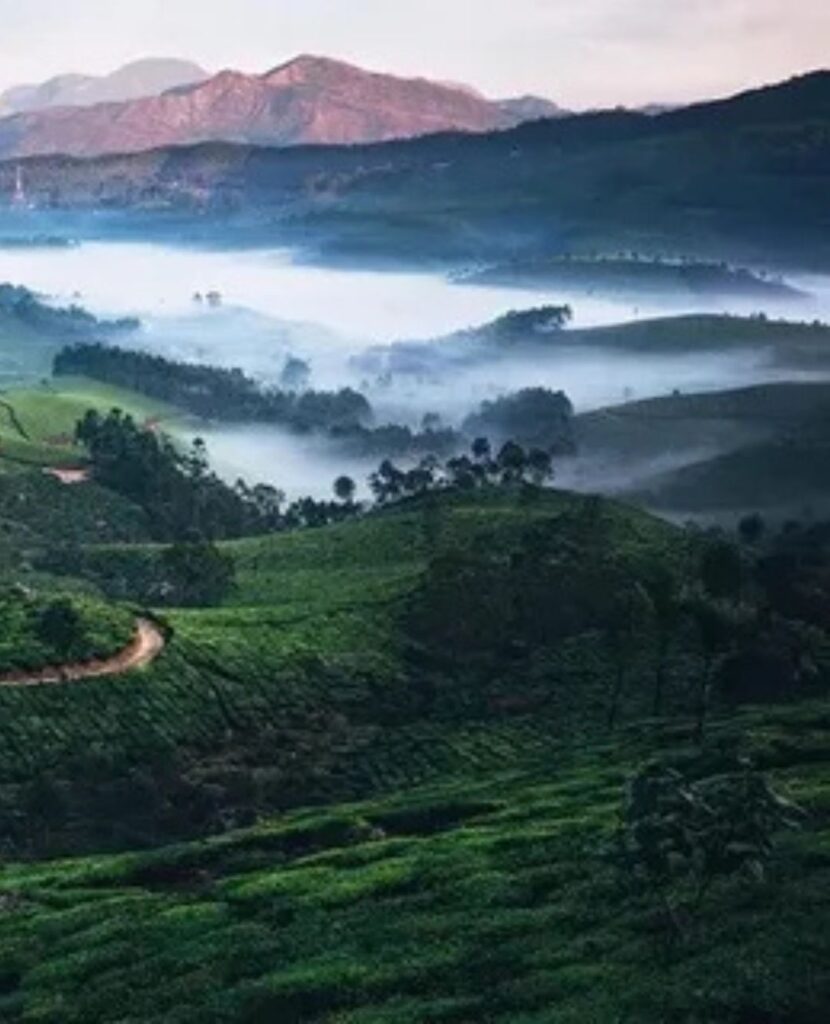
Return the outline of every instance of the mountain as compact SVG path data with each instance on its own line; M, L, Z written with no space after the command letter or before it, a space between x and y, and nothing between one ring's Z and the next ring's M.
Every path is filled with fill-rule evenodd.
M0 121L0 156L17 157L55 153L86 157L210 141L228 141L285 147L301 144L355 144L410 137L445 131L485 132L517 124L530 104L534 118L551 108L537 100L510 101L507 106L491 102L467 88L443 85L423 79L406 79L371 72L328 58L301 56L260 76L226 70L209 79L129 101L85 107L54 107L24 112ZM68 91L84 91L76 82Z
M679 253L702 259L801 267L830 266L830 71L818 73L725 100L653 116L622 110L543 120L492 133L451 133L375 145L268 148L216 143L83 160L54 156L27 161L21 169L28 201L38 206L231 212L239 215L240 230L257 231L261 240L311 247L328 258L455 262L466 267L567 253ZM19 161L0 162L0 197L13 197ZM10 119L0 123L0 148L8 151ZM169 94L158 101L164 105L179 94Z
M200 82L209 77L206 71L192 62L177 59L147 58L130 63L105 76L92 76L80 74L63 74L40 84L13 87L0 95L0 115L5 116L64 106L87 107L102 103L121 103L144 97L158 95L171 89Z
M526 95L518 97L498 100L497 104L505 114L514 119L517 124L522 122L549 118L555 118L570 116L570 112L565 110L546 98L532 95Z

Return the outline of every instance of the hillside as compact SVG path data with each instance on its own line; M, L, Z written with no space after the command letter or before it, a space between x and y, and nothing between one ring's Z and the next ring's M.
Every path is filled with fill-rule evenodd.
M629 675L618 730L608 731L609 657L593 632L572 636L552 658L478 682L471 663L430 700L422 667L411 675L399 627L401 602L418 587L430 550L511 552L527 530L640 566L686 564L682 534L636 511L554 492L528 503L499 491L489 495L445 496L437 508L417 502L343 525L227 545L238 566L239 588L225 607L167 613L172 639L159 661L135 676L32 690L0 690L4 743L0 766L0 815L12 852L0 880L0 1008L5 1019L105 1024L116 1002L137 1022L517 1020L618 1022L621 1012L636 1020L718 1024L777 1019L819 1024L828 1000L827 709L823 699L734 710L719 705L702 757L692 744L686 693L690 638L679 640L664 720L647 720L652 684L640 667ZM649 888L628 878L612 857L627 778L657 756L691 773L719 771L737 752L765 771L778 792L800 804L807 816L802 828L779 838L761 882L740 874L718 877L675 935ZM114 563L151 557L152 548L98 549L98 557ZM25 864L21 857L52 852L75 859Z
M83 453L74 440L75 426L89 408L105 412L114 407L120 408L137 418L140 422L165 423L166 429L174 429L178 422L183 422L182 414L171 407L127 391L79 378L63 378L59 384L42 384L38 387L16 388L0 393L0 472L13 471L18 464L51 467L83 465Z
M809 808L815 825L787 841L770 882L752 891L745 882L720 883L699 914L691 936L671 946L660 942L659 925L647 895L627 890L601 853L612 842L624 775L642 758L675 744L669 735L629 735L621 749L598 743L578 753L553 747L530 771L489 774L469 779L426 787L401 797L294 814L210 841L142 855L70 861L55 866L7 867L0 885L5 905L0 927L4 1017L84 1024L109 1021L112 1004L128 1004L134 1022L306 1020L380 1022L473 1020L613 1023L623 1013L636 1020L737 1024L742 1021L781 1020L820 1024L830 995L828 974L826 712L819 708L747 714L718 733L727 746L743 730L743 746L767 759L779 785ZM424 758L440 754L434 740L422 747ZM504 751L505 739L493 733L490 742Z
M509 364L514 360L553 361L587 352L647 360L651 358L666 359L666 386L672 386L670 357L699 357L703 360L737 356L754 360L758 366L796 374L806 372L826 372L830 350L830 326L818 322L805 323L755 316L747 317L710 314L679 315L636 320L605 326L578 328L570 327L571 307L541 306L510 312L494 320L433 339L402 341L371 347L351 360L363 372L411 377L442 371L449 372L483 364Z
M783 520L788 518L809 520L827 515L830 510L830 486L827 481L830 468L830 440L826 422L821 436L779 436L742 445L733 450L710 453L705 458L692 459L681 467L654 474L621 491L628 499L658 511L718 517L728 514L733 519L745 514L761 512Z
M635 251L652 255L679 251L689 256L786 265L826 265L830 160L827 127L830 72L818 72L756 93L655 116L615 111L536 122L507 131L480 135L452 134L366 147L302 147L286 150L211 144L81 162L62 157L34 159L25 163L26 190L34 202L50 205L183 212L208 209L235 218L249 239L292 242L328 257L456 261L486 261L562 253ZM17 164L0 165L0 193L13 194ZM14 143L6 121L7 146Z
M830 384L805 382L757 385L745 388L693 394L676 394L628 403L577 416L574 423L577 445L586 455L605 451L610 458L656 458L674 451L698 448L738 448L750 441L824 435L830 427Z
M540 679L516 689L506 681L445 683L430 697L408 667L398 618L424 567L436 528L445 544L461 551L485 535L511 546L530 524L560 521L566 531L582 500L554 492L530 508L498 494L448 502L436 521L426 508L398 509L337 526L235 542L223 548L236 562L237 587L223 607L165 611L172 635L164 654L140 678L76 684L70 700L55 690L0 691L10 748L0 767L0 791L15 802L45 773L57 780L71 811L63 829L6 817L20 848L61 853L89 848L143 846L200 833L263 811L390 791L475 765L499 765L501 740L489 741L490 720L529 753L562 736L556 718L591 732L604 720L606 681L591 638L574 638L553 660L560 683L546 695ZM606 543L619 543L637 560L671 542L672 529L637 512L608 507ZM138 578L159 548L96 546L85 549L84 576L105 585ZM124 810L117 820L102 820L99 809L118 792ZM159 793L149 802L138 796L145 771L155 778ZM633 689L624 703L631 712L651 697ZM48 742L34 741L44 720L50 721ZM102 776L91 765L101 756L110 767ZM10 751L26 748L25 766ZM586 705L584 691L586 683L594 695Z
M97 340L109 340L137 329L138 321L128 318L115 321L100 320L75 304L65 307L53 306L45 297L37 295L25 287L0 282L0 386L50 376L52 357L60 347L70 342L93 342Z
M826 484L830 435L830 385L816 382L791 382L696 394L676 394L616 406L577 416L574 420L574 437L581 459L576 474L605 480L605 490L662 513L732 519L758 511L780 520L825 514L830 505L830 490Z
M818 1024L830 994L827 960L827 682L825 533L798 533L805 555L793 588L775 589L765 566L791 535L778 533L739 550L728 539L688 533L628 505L506 482L427 492L321 528L290 529L218 544L236 582L218 598L146 611L138 603L173 549L146 542L155 525L100 481L68 486L21 467L0 477L0 580L7 582L0 653L30 672L56 656L41 643L40 615L59 594L83 611L84 654L120 651L137 618L154 615L167 641L155 660L133 673L41 686L0 686L0 828L5 842L0 897L0 1013L5 1021L103 1024L127 1000L134 1024L273 1021L582 1020L742 1024L781 1019ZM797 806L798 829L777 825L760 872L719 867L698 898L693 877L651 883L627 869L618 847L629 782L650 764L681 773L689 785L744 786L751 778ZM625 407L609 436L624 436L625 421L656 423L820 423L828 406L826 385L784 385L716 395L676 396ZM170 408L90 381L59 378L49 387L8 393L8 425L40 443L90 408L118 404L138 418L177 422ZM711 614L737 626L712 657L706 638ZM604 430L603 414L586 422Z

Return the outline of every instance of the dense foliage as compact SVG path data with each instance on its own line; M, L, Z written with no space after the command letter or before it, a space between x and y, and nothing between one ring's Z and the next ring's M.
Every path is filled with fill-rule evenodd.
M503 284L527 287L575 287L591 293L600 290L603 294L650 295L663 293L711 296L725 295L775 299L797 297L800 293L780 279L726 264L699 260L648 258L632 252L615 255L592 255L574 256L570 254L505 261L473 274L471 279L477 283Z
M76 438L87 450L95 480L144 509L153 537L160 540L183 539L193 535L217 538L260 532L276 528L280 522L279 505L282 496L275 489L262 485L256 488L230 487L209 469L204 444L197 439L189 451L183 453L165 436L136 423L132 417L115 410L104 416L91 409L77 425Z
M461 1014L467 1019L559 1016L610 1024L624 1011L634 1019L717 1022L773 1019L783 1006L792 1020L816 1024L828 994L825 933L826 764L825 701L729 712L718 681L735 636L716 654L702 754L696 754L696 684L705 660L694 616L677 606L704 599L720 610L763 604L754 566L784 540L754 525L742 550L722 538L685 535L632 509L520 485L498 486L495 473L487 486L442 487L326 529L291 531L221 546L235 564L237 585L221 607L171 611L167 651L139 677L0 693L0 820L6 848L15 858L95 851L97 856L53 866L11 866L3 873L0 942L3 1012L14 1022L49 1004L48 1020L104 1024L114 1000L129 1000L135 1021L312 1019L421 1020ZM626 777L655 755L671 768L682 754L707 867L706 899L685 919L697 891L696 859L633 885L611 861ZM88 550L102 566L163 557L161 551L131 545ZM805 808L798 834L779 834L773 807L783 793ZM749 790L723 778L723 753L752 757ZM499 460L482 442L469 460L486 476ZM649 721L663 657L663 720ZM262 815L315 803L329 806L265 822ZM213 839L149 851L162 842L219 832ZM99 851L127 848L147 852L106 859ZM346 478L336 488L341 503L354 499ZM451 946L422 937L451 934ZM93 963L96 984L80 985Z
M324 392L264 389L238 369L227 369L173 361L144 352L100 345L74 345L65 348L55 356L54 375L80 375L114 384L169 403L203 418L231 422L258 422L276 424L300 431L342 429L367 425L371 419L372 411L367 399L347 387L337 392Z
M465 420L463 430L470 436L485 436L502 441L512 440L520 444L545 448L559 454L573 454L575 447L572 424L573 408L567 396L561 391L554 392L548 389L539 387L522 389L506 396L482 403L478 411L472 414Z
M58 307L46 304L34 293L23 286L0 283L0 316L10 317L43 334L52 335L59 339L81 338L88 340L103 335L136 329L139 325L138 321L130 318L113 321L101 321L77 305Z
M46 666L78 661L86 661L110 655L127 645L133 631L133 617L130 613L85 596L68 596L52 595L19 587L7 588L0 591L0 673L42 668Z

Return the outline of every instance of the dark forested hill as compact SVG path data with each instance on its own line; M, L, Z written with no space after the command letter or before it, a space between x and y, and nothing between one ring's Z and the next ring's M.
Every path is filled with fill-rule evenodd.
M830 72L818 72L779 85L653 117L618 110L528 124L511 131L475 136L449 134L372 146L272 149L212 143L88 161L51 156L23 163L28 198L39 205L226 214L239 219L256 213L256 231L262 240L298 240L334 254L383 258L406 252L409 258L490 259L510 254L617 248L758 257L800 263L830 261L827 230L830 223ZM0 165L0 195L13 193L17 165Z

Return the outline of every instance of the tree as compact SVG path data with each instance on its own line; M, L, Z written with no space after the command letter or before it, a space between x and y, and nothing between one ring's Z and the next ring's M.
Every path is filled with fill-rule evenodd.
M475 472L479 467L466 455L462 455L449 459L446 463L445 468L451 486L464 490L470 490L475 488L479 482L479 475Z
M681 930L671 890L690 896L692 909L698 908L715 879L742 874L757 880L762 879L778 833L784 829L797 827L804 815L800 808L775 793L766 777L745 762L738 762L718 774L690 781L677 769L656 762L645 767L626 785L622 821L617 837L617 852L629 875L659 894L674 929Z
M346 475L340 475L334 482L333 488L336 498L347 505L352 505L356 491L356 485L354 480L350 477Z
M503 483L507 484L520 482L523 478L527 464L526 453L521 446L512 441L508 441L501 448L497 457L497 463Z
M695 738L699 745L703 743L716 664L729 650L736 636L741 613L725 602L714 600L703 593L692 593L684 604L697 628L703 657L703 664L698 675L695 699Z
M491 455L491 444L487 437L476 437L472 443L471 450L474 458L480 462L489 462Z
M740 550L732 542L719 538L715 538L707 543L702 552L699 569L700 580L708 595L717 600L737 601L740 597L743 585L743 564Z
M760 514L757 513L743 517L738 524L738 533L743 543L752 546L756 545L762 538L765 532L766 526L765 522Z
M573 423L573 407L566 395L560 391L556 392L543 388L526 388L491 401L484 401L477 410L464 419L463 430L472 437L486 436L512 440L525 446L542 448L558 454L570 452L574 450Z
M37 633L40 640L52 648L62 657L66 657L83 634L83 628L80 616L69 598L63 597L52 600L40 613L37 622Z
M541 486L553 477L553 468L551 454L547 451L540 448L532 448L527 455L527 466L532 482L537 486Z
M384 459L377 471L369 477L369 486L377 501L381 504L400 497L403 489L406 474L397 468L389 459Z
M309 364L305 361L296 357L291 356L286 359L280 375L280 385L290 391L303 391L307 389L310 382L311 370Z
M655 635L655 666L652 711L655 716L662 714L663 702L667 681L669 652L682 616L679 579L674 571L662 560L651 565L643 575L643 586L650 603Z
M234 583L235 569L233 560L209 542L201 541L190 543L177 543L165 549L161 558L163 574L163 583L159 584L157 598L170 605L199 606L217 604L228 594Z

